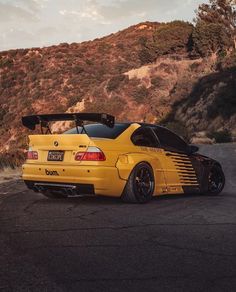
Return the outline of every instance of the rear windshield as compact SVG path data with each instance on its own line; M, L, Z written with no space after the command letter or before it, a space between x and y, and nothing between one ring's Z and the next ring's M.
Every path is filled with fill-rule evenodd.
M84 126L87 134L88 134L89 137L102 138L114 139L116 138L129 127L129 124L115 124L113 128L110 128L105 125L101 124L89 124ZM77 134L77 130L76 127L64 132L64 134ZM79 133L83 132L82 131L82 127L78 127Z

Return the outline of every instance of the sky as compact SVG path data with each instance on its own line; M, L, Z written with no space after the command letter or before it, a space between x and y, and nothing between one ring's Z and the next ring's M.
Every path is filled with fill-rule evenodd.
M198 0L0 0L0 51L18 48L41 47L48 46L65 42L69 43L90 40L110 34L144 21L150 21L167 22L177 19L181 20L192 21L194 17L194 10L202 3L208 1Z

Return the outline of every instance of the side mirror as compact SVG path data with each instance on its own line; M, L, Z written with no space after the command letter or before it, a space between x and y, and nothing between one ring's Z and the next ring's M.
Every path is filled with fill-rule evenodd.
M194 153L198 152L199 148L198 146L192 145L188 145L188 151L190 154L194 154Z

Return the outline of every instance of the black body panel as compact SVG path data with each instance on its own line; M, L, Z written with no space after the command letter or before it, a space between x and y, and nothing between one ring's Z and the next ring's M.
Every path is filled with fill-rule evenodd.
M200 192L203 193L207 192L208 188L208 179L210 171L213 165L218 165L221 167L220 163L215 160L205 156L198 153L196 153L192 155L191 154L190 158L194 169L197 175L197 176L199 183L200 188Z

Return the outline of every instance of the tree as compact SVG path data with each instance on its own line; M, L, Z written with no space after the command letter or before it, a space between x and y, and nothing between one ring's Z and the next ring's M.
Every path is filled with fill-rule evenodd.
M201 4L198 9L196 13L196 17L195 22L198 24L202 22L206 25L209 24L214 24L221 25L222 29L223 27L227 35L232 41L234 48L236 48L236 0L209 0L209 4Z
M159 55L167 54L172 53L179 53L183 52L184 53L187 51L191 51L192 47L191 37L192 35L193 29L193 25L187 22L181 21L172 21L174 22L165 23L159 26L155 32L154 35L154 40L156 52Z
M206 23L202 21L200 21L196 26L193 32L192 38L193 38L194 45L195 49L201 56L205 56L210 55L214 52L218 53L224 51L226 47L227 48L231 47L232 45L232 40L228 35L225 29L222 25L223 24L215 23Z

